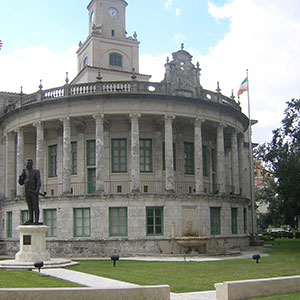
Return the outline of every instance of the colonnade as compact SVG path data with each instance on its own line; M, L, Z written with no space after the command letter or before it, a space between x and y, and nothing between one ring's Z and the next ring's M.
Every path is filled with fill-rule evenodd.
M12 132L5 133L2 142L0 150L2 149L2 161L1 165L5 175L0 179L0 183L4 188L5 192L3 196L9 198L13 197L13 191L16 191L16 196L21 196L23 192L22 188L18 185L16 179L24 167L24 129L21 127ZM131 192L139 192L140 186L140 169L139 146L140 133L139 126L139 121L141 114L137 112L129 113L131 142L130 147L130 188ZM102 193L104 189L106 162L105 164L104 145L104 114L99 113L92 116L95 122L96 158L96 193ZM165 164L165 188L166 192L175 192L173 153L173 124L176 116L167 114L164 118ZM231 176L232 180L233 194L240 194L241 187L243 152L243 139L236 129L231 128ZM201 118L193 119L194 125L194 168L195 192L199 194L204 193L203 174L203 157L202 153L203 137L202 128L205 120ZM59 119L63 128L63 136L62 140L63 148L63 163L62 174L63 194L71 194L71 121L70 117L66 117ZM225 124L218 123L216 130L216 182L220 193L225 193L226 185L225 155L224 132ZM46 152L44 148L44 123L40 121L32 123L36 131L36 168L40 170L41 178L44 178L44 162ZM158 167L156 158L161 154L161 147L154 149L153 157L154 159L154 173ZM157 128L154 132L153 137L154 141L158 139ZM16 156L16 167L13 168L15 160ZM157 177L162 177L162 171ZM15 135L17 136L15 149Z

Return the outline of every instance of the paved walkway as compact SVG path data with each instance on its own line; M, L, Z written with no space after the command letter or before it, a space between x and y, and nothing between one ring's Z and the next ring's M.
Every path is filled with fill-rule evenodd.
M41 273L50 276L75 283L86 287L101 288L117 288L136 287L137 285L133 284L110 279L102 277L79 272L61 268L43 269L42 268ZM266 248L258 247L253 247L248 250L238 255L233 256L209 257L205 256L189 257L185 258L181 256L152 257L148 256L127 258L122 258L122 260L132 260L155 261L185 261L189 262L198 261L196 262L205 261L218 261L222 260L243 259L247 258L252 259L252 256L254 253L258 253L262 256L267 256L268 254L264 253L266 250ZM216 300L216 291L208 291L206 292L201 292L187 293L179 294L171 293L171 300ZM78 258L78 260L83 260L82 258ZM94 258L98 260L102 258L100 258Z
M41 272L42 274L53 277L72 282L86 287L99 288L122 288L137 287L138 285L110 279L102 277L79 272L66 269L58 268L53 269L42 269ZM210 291L208 292L199 292L193 293L179 294L171 293L171 300L216 300L216 296L215 291Z

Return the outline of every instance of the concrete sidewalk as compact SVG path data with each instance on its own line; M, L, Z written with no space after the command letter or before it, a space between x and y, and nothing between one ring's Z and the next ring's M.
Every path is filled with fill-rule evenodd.
M53 269L42 269L41 272L42 274L53 277L68 281L81 285L85 287L98 288L120 288L137 287L138 285L110 279L102 277L65 269L59 268ZM171 293L171 300L216 300L216 295L215 291L211 291L207 292L202 292L179 294Z

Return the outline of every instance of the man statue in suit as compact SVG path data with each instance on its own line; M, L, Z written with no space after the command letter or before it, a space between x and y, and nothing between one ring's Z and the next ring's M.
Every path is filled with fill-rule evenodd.
M33 160L29 158L25 161L26 168L22 170L22 174L19 177L19 181L18 181L20 185L25 185L25 198L28 206L29 216L29 220L24 223L27 224L39 224L39 193L41 185L40 173L39 170L33 169Z

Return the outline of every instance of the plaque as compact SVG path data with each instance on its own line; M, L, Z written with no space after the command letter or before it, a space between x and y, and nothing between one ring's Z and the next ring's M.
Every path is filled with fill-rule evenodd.
M23 245L31 245L31 235L24 235L23 238Z

